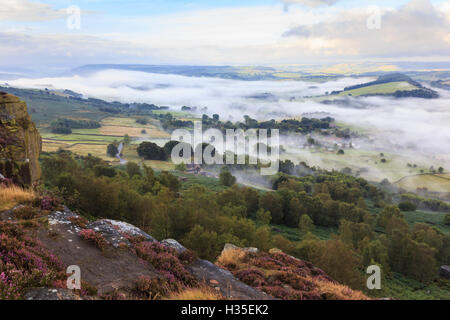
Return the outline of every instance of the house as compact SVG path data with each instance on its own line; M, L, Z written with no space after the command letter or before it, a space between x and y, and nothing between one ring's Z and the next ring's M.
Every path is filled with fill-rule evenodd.
M197 164L189 164L186 166L187 170L186 170L188 173L199 174L201 170L201 166Z

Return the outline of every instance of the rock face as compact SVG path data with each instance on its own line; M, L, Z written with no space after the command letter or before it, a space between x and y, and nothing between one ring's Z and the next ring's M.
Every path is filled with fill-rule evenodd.
M42 139L27 111L27 104L15 96L0 92L0 174L11 179L15 182L22 185L31 185L39 181L41 177L41 172L38 160L42 147Z

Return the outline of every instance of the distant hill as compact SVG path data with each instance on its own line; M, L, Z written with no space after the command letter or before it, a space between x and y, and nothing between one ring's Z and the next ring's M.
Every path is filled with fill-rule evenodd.
M69 72L69 75L87 75L96 72L108 70L122 70L161 74L172 74L193 77L214 77L227 79L244 80L259 80L278 79L271 74L276 70L268 67L256 67L244 73L242 68L229 66L191 66L181 65L177 66L169 65L151 65L109 64L98 64L96 65L87 65L74 69Z
M382 75L377 80L370 82L347 87L341 91L336 91L332 92L332 95L339 96L392 96L398 98L409 97L413 97L429 99L438 98L439 96L437 92L431 89L426 88L416 81L415 81L410 77L404 74L398 73L392 73L390 74Z
M439 80L437 81L430 82L432 83L430 84L434 87L446 90L450 90L450 80Z

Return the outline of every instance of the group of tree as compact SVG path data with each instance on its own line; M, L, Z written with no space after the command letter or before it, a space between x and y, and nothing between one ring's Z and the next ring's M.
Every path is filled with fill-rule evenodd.
M91 120L83 120L61 119L61 118L52 122L50 126L50 129L52 133L61 134L70 134L72 133L72 129L94 129L99 128L102 126L99 122Z
M261 122L246 115L243 122L236 122L234 123L230 121L224 122L220 121L220 116L216 114L211 117L207 115L202 115L202 124L204 128L215 128L224 132L228 129L232 129L236 130L240 129L244 130L253 129L265 129L269 130L278 129L282 133L301 133L306 134L323 129L331 129L331 124L335 121L332 117L327 117L322 119L308 118L305 117L300 120L290 119L279 121L273 119L268 121L261 121Z
M336 172L325 172L300 178L279 174L274 183L276 190L272 192L258 191L252 188L233 185L218 192L196 185L183 189L180 180L168 172L156 173L149 167L128 163L125 168L113 168L100 159L93 157L76 157L67 151L56 154L44 155L42 161L43 176L47 187L64 200L69 207L89 216L108 218L126 221L135 225L159 239L172 238L179 240L182 244L198 253L200 257L213 261L227 242L240 246L253 246L265 250L276 247L294 256L312 262L333 278L354 288L363 288L363 275L367 266L375 264L381 266L384 277L396 273L427 284L437 277L437 266L450 263L450 236L426 224L417 224L411 229L396 205L384 205L379 213L369 212L365 199L375 200L383 194L364 180ZM300 229L303 235L303 241L292 241L273 231L271 226L281 224ZM331 228L338 233L325 241L311 234L317 226Z

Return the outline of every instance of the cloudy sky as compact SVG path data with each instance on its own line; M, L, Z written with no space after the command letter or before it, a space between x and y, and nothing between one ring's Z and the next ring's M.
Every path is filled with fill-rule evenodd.
M194 64L213 65L251 65L370 61L448 61L450 57L450 1L431 0L213 0L6 0L1 0L0 15L0 72L31 69L40 70L62 70L90 63ZM81 11L79 20L76 12Z

